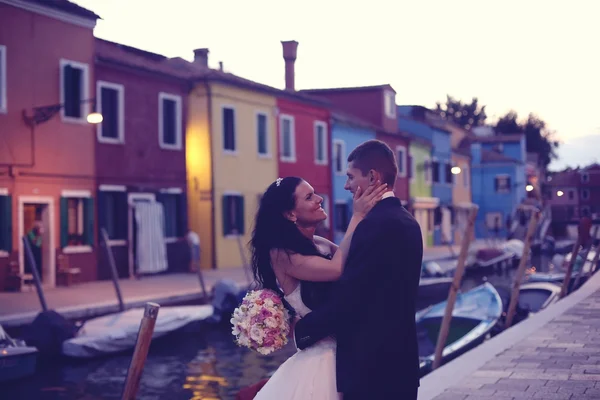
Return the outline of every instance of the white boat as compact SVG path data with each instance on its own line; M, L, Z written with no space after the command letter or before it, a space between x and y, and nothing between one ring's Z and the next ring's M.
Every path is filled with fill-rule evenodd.
M0 382L4 382L29 376L34 374L36 368L38 353L37 347L28 346L22 341L12 339L3 329L0 325Z
M94 358L135 348L138 333L144 312L144 308L137 308L96 318L86 321L75 337L62 342L62 352L66 357L81 358ZM153 340L180 329L191 323L206 319L212 315L214 310L212 305L202 305L198 306L181 306L160 308L157 317L152 338Z

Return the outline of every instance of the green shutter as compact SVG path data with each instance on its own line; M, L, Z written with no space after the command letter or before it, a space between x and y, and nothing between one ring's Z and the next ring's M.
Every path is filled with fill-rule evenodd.
M86 245L93 246L94 244L94 216L95 212L94 207L94 198L85 198L84 201L84 240Z
M229 206L229 196L223 196L222 199L222 208L223 230L223 235L226 236L230 234L231 233L230 218L228 210L229 210L228 204Z
M4 196L0 196L0 249L10 253L12 252L12 200L11 196L6 195Z
M240 235L244 235L245 231L244 205L244 197L240 195L237 199L236 206L236 218L238 222L238 230Z
M65 248L68 244L68 198L64 197L61 197L60 202L60 229L61 247Z

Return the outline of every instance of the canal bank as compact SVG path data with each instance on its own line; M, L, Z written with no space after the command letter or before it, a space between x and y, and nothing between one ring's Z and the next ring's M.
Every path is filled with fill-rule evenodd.
M422 378L418 400L522 399L529 398L552 399L599 399L600 393L600 274L596 274L578 290L546 309L540 312Z

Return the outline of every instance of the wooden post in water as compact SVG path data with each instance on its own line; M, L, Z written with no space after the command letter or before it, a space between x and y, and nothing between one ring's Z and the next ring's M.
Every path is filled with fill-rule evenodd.
M583 261L581 269L577 274L573 285L573 289L577 288L581 278L584 274L585 267L587 263L587 258L593 246L596 237L598 233L599 227L595 226L591 237L589 245L583 254ZM590 264L590 272L594 265L594 264ZM589 278L590 273L585 275ZM596 248L596 253L598 252L598 248Z
M118 275L111 246L110 246L109 242L109 238L105 228L101 228L101 232L102 238L106 252L111 272L111 275L119 304L119 309L121 312L125 311L125 308L118 280Z
M41 281L37 267L27 236L23 236L22 240L26 255L27 258L31 267L33 277L40 303L43 311L47 311L48 309L47 305L41 284Z
M471 239L478 210L478 206L472 206L469 214L467 226L463 236L457 265L452 284L449 291L445 313L442 322L436 346L432 369L434 370L440 366L443 353L449 330L454 305L458 291L460 287L466 264L466 260Z
M523 252L514 279L513 288L505 321L505 325L504 329L510 328L518 304L521 281L523 277L529 258L532 238L536 229L540 215L540 211L533 211L530 220L526 234L525 239Z
M154 303L146 303L143 317L141 321L135 348L129 368L122 396L122 400L135 400L138 391L142 373L153 334L154 328L159 310L160 306Z
M564 278L559 296L561 299L568 294L568 288L571 278L573 267L578 255L582 239L581 235L578 235L577 239L573 247L570 260L568 264L566 273Z

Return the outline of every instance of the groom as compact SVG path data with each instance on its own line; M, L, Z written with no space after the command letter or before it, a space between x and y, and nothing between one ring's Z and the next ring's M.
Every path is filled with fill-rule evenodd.
M335 286L329 302L298 321L295 326L294 335L297 347L301 350L311 346L327 336L335 335L337 340L336 376L338 391L344 394L344 400L365 399L394 399L411 400L416 399L419 385L419 363L415 313L423 250L422 236L418 223L393 194L393 189L398 171L393 151L384 143L377 140L370 140L357 147L348 157L347 183L344 188L354 193L358 187L365 189L379 180L388 185L389 190L358 226L353 235L343 274Z

